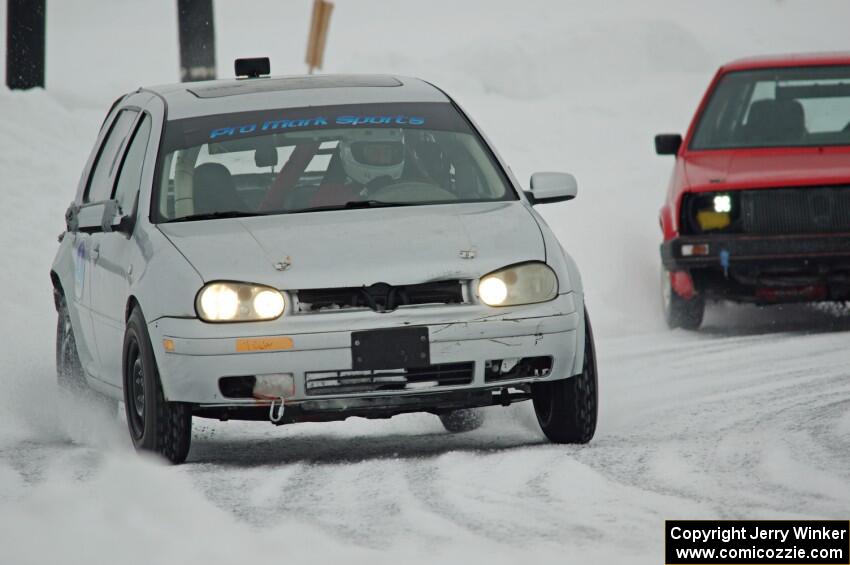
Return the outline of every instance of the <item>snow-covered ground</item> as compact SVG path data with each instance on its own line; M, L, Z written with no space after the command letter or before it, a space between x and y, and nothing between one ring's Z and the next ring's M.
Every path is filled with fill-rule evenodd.
M443 432L436 418L425 415L277 428L261 423L219 423L198 419L188 464L174 469L132 454L123 424L58 396L53 385L53 335L55 321L47 272L77 179L107 106L118 94L142 84L172 82L178 77L174 1L65 0L48 3L48 90L23 93L0 90L0 244L4 257L0 288L0 563L223 563L299 559L315 562L513 562L530 555L537 562L660 563L664 518L847 518L850 492L850 314L800 307L767 310L726 306L714 308L700 334L664 330L658 310L657 214L672 162L653 155L651 137L658 131L683 131L714 69L728 58L771 52L830 50L845 48L850 5L842 1L658 2L393 2L337 0L327 52L326 72L394 72L426 77L453 93L489 134L522 180L536 170L567 170L579 177L579 199L547 207L542 211L582 268L590 311L597 327L601 386L601 420L595 441L586 447L551 446L542 439L529 406L488 409L488 423L479 431L454 437ZM301 73L310 2L216 2L219 74L229 75L234 57L268 53L275 73Z

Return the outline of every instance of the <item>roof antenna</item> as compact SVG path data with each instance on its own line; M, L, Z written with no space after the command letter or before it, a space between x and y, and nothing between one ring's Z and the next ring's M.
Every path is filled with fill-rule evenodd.
M243 77L246 78L258 78L262 76L268 76L270 73L270 59L267 57L261 57L259 58L239 58L235 60L235 74L237 78Z

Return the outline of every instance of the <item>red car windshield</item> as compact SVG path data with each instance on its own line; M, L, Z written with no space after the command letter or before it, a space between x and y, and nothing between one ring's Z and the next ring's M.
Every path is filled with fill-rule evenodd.
M850 145L850 67L846 66L779 68L731 72L722 77L714 90L697 126L689 149L696 150L760 147L776 147Z

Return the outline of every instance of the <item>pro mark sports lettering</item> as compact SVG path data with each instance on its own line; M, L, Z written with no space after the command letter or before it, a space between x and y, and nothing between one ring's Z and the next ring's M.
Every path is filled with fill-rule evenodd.
M210 139L224 138L249 134L261 131L283 130L297 128L321 128L329 125L348 126L376 125L385 126L397 125L402 126L419 126L424 125L426 120L422 117L397 114L395 115L347 115L339 116L330 120L322 116L294 119L285 118L266 120L260 123L251 123L235 126L222 127L214 129L210 132Z

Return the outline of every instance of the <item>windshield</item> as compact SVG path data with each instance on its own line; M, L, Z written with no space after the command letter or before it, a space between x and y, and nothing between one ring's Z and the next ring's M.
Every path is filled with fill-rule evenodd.
M850 66L753 70L729 73L720 80L700 120L690 145L691 150L758 147L850 145Z
M156 189L153 219L157 222L316 211L346 208L511 200L517 198L491 154L467 122L452 105L445 103L420 103L317 107L221 115L172 121L167 124Z

